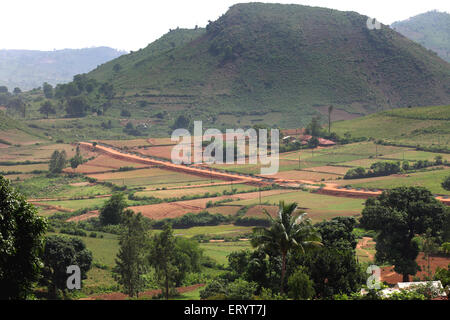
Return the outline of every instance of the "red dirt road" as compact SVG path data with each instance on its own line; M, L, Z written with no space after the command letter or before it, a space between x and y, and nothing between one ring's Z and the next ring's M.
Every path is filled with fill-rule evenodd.
M92 144L87 142L80 142L80 147L93 151L106 154L113 158L142 164L162 166L165 169L175 171L188 173L204 177L213 178L221 180L230 181L239 180L243 183L257 185L270 184L262 177L253 177L242 175L229 173L225 173L201 168L182 165L178 165L168 161L164 161L142 157L134 154L125 153L109 147L98 145L94 148ZM323 188L317 188L319 193L328 195L337 196L366 199L370 197L375 197L381 194L381 191L371 192L373 191L340 189L334 184L326 183ZM317 183L313 181L295 180L277 179L273 179L272 183L277 183L281 185L287 185L295 183L312 185ZM450 206L450 199L445 199L442 197L437 197L437 199Z
M246 183L257 184L264 184L264 180L261 178L256 178L234 174L219 172L212 170L208 170L191 167L188 166L175 164L171 162L141 157L134 154L129 154L118 151L112 148L98 145L95 148L96 152L107 154L113 158L138 163L153 165L163 166L164 169L187 173L199 176L229 181L230 180L241 180ZM94 148L91 143L84 142L80 142L80 146L87 148L90 150L94 150Z

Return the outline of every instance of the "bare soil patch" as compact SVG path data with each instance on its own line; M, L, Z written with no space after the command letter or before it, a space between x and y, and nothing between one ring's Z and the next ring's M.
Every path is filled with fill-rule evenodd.
M399 274L394 271L394 266L389 266L391 267L386 267L382 268L381 273L381 280L393 284L403 281L403 277ZM443 268L447 268L450 263L450 257L442 257L434 256L430 258L430 268L432 271L433 275L438 267ZM424 257L424 253L419 253L418 257L417 257L416 261L422 270L415 275L422 278L428 275L427 269L428 267L428 261ZM413 279L410 275L410 281Z

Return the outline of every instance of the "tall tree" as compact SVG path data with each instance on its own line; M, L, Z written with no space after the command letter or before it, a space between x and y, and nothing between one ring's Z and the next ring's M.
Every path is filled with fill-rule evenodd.
M43 85L43 90L44 96L48 99L52 99L53 97L53 89L52 85L51 85L46 82Z
M284 291L286 268L286 262L288 253L294 249L298 249L302 252L305 252L305 249L315 246L321 246L321 239L320 235L312 225L311 220L306 217L308 213L295 214L298 208L296 203L286 204L282 200L279 205L278 216L274 219L265 209L264 212L268 217L271 223L270 229L261 227L253 229L252 246L261 248L271 255L281 255L282 266L281 271L281 280L280 291L282 295Z
M80 165L83 163L83 158L80 151L79 145L77 145L76 152L75 156L70 159L69 161L72 168L75 169Z
M81 96L70 97L67 99L67 103L66 110L67 114L72 117L84 117L89 107L88 102L85 96L79 95Z
M24 118L26 115L26 104L19 95L14 97L8 100L7 105L6 105L8 109L14 110L15 112L20 113Z
M323 247L305 254L294 253L290 260L290 264L288 270L290 274L296 271L299 265L305 266L308 274L313 281L316 296L322 298L332 298L333 295L341 293L350 294L359 290L363 283L366 276L357 261L355 249L357 244L356 237L352 233L357 221L352 217L336 217L329 221L322 222L315 225L322 237Z
M409 281L409 275L415 275L418 270L420 270L416 260L419 252L419 248L417 242L413 240L415 236L424 234L428 229L430 236L435 237L442 240L445 232L442 228L448 224L449 214L449 210L426 189L421 187L402 187L385 191L376 199L368 199L362 212L361 224L364 228L379 231L377 238L376 249L376 260L382 262L388 262L394 265L394 270L403 275L403 282Z
M65 150L60 151L56 150L52 153L51 158L49 164L49 171L53 174L57 174L61 173L64 168L66 167L67 161L67 155L65 151Z
M450 176L448 176L448 178L447 176L441 184L442 188L448 191L450 191Z
M357 240L353 232L353 230L357 223L354 217L335 217L333 219L319 223L315 225L322 237L322 242L325 247L338 249L343 250L349 249L350 250L354 250L357 244Z
M67 273L67 267L74 265L79 266L81 273L81 279L87 279L87 273L90 269L92 264L92 254L86 247L86 246L81 239L69 237L65 237L54 235L47 238L45 245L45 250L43 256L44 266L42 274L43 276L42 283L48 286L48 293L53 298L57 298L59 289L65 291L68 274Z
M56 112L55 108L54 108L52 103L50 102L52 101L47 100L41 104L41 106L38 111L42 114L45 114L48 120L49 114L55 114Z
M40 273L42 261L41 256L44 244L44 237L47 225L45 218L38 216L36 208L25 200L25 197L14 190L9 181L0 175L0 300L15 299L26 299L31 292L33 283L37 281Z
M124 210L128 206L123 193L114 193L109 200L106 201L104 205L100 211L100 215L99 217L101 225L116 225L120 223L122 219Z
M177 271L177 268L175 264L176 252L175 239L172 228L170 224L166 224L161 233L153 236L150 252L148 258L150 263L155 269L158 280L161 285L163 293L166 299L169 299L170 288L173 287L175 280L174 276Z
M119 284L123 286L124 292L131 297L138 297L140 291L144 290L145 284L144 274L147 272L148 266L146 258L146 253L149 243L148 229L145 224L141 214L135 214L130 210L126 210L123 215L122 223L123 229L120 238L119 244L120 248L116 258L116 265L113 270L115 278Z

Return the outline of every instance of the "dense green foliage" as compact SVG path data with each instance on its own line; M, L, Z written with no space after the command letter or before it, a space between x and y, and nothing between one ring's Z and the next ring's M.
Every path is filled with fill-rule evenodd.
M417 187L402 187L383 192L377 199L368 199L362 212L361 224L364 228L379 231L377 238L376 251L376 259L380 262L388 262L394 264L394 270L403 275L403 281L407 282L410 275L415 275L419 268L416 261L419 250L418 244L414 239L416 235L421 235L430 230L430 235L437 238L438 242L442 242L445 233L444 226L448 225L448 219L450 219L450 214L447 207L439 201L435 199L429 191L423 188Z
M49 236L46 240L44 253L43 254L43 261L44 265L41 282L48 286L48 292L52 298L56 298L59 290L65 291L67 288L66 282L68 277L67 268L72 265L75 265L79 267L81 272L81 279L87 279L87 273L91 267L93 258L92 253L87 249L83 241L77 238L73 238L57 236Z
M144 276L148 270L148 265L146 259L147 250L149 245L149 240L148 231L143 221L143 218L141 214L133 214L132 211L128 210L123 213L122 225L124 230L121 232L119 244L120 248L116 258L116 265L113 271L115 275L115 278L120 285L122 285L124 292L131 297L138 297L139 293L145 286L145 278Z
M67 155L65 150L60 151L56 150L55 150L51 156L51 158L49 164L49 172L53 174L60 174L65 167L66 167L67 161Z
M450 191L450 176L448 176L442 183L442 187L446 190Z
M105 226L106 225L116 225L120 223L122 219L124 210L127 206L127 201L126 203L125 197L123 193L114 193L109 200L106 201L104 205L100 211L100 223Z
M284 292L287 256L290 251L297 249L304 253L305 249L321 245L320 240L320 236L312 225L310 219L306 219L306 212L296 216L297 207L297 203L285 204L282 200L279 205L279 211L275 220L269 213L265 212L270 220L271 224L270 228L266 228L260 227L254 228L252 239L252 245L263 249L268 254L272 256L281 256L281 276L280 293L283 294Z
M187 239L175 238L171 225L167 223L163 228L162 232L153 236L150 243L150 248L148 256L148 262L155 270L156 276L165 298L169 300L170 290L180 284L188 272L198 272L200 267L200 259L202 255L197 243Z
M313 298L315 296L314 285L313 281L309 277L303 267L299 267L288 279L289 295L292 298L296 300L305 300Z
M37 215L37 211L34 206L26 202L25 198L11 187L10 182L0 175L0 289L0 300L11 299L23 299L27 298L31 291L33 285L38 279L41 270L43 243L45 233L47 225L45 219Z

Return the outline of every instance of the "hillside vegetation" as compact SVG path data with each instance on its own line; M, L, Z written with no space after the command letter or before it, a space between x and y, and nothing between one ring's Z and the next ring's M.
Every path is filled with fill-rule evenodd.
M386 140L394 143L412 146L434 146L448 149L450 141L450 105L443 106L404 108L381 112L364 117L345 121L341 121L333 123L333 130L340 134L350 132L353 137L363 137Z
M431 11L413 17L403 21L396 22L392 24L393 29L404 35L406 37L412 40L437 53L442 58L448 62L450 62L450 14L445 12Z
M296 127L307 122L320 108L331 104L349 113L360 115L397 107L448 104L449 100L450 65L423 47L407 39L385 25L381 30L369 30L366 25L367 17L355 13L307 6L251 3L234 5L229 11L216 21L209 23L205 30L173 30L146 48L121 57L95 69L87 76L101 82L107 81L116 88L115 105L127 104L131 109L142 100L147 101L149 105L146 110L166 110L173 113L189 111L192 116L218 126L239 122L246 125L261 122L288 127Z

